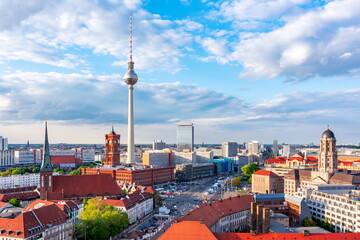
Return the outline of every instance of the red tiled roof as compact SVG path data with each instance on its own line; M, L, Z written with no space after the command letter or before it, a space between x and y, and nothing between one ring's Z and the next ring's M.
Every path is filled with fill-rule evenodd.
M318 161L317 157L313 156L307 156L307 160L310 161Z
M0 225L0 229L4 229L0 236L7 237L26 238L39 233L45 230L49 226L46 224L51 224L52 226L61 224L65 222L68 217L65 213L60 210L56 205L51 205L36 209L30 211L24 212L13 219L1 218Z
M305 160L301 157L291 157L287 160L291 161L296 160L301 161Z
M198 221L203 220L206 225L210 228L221 218L225 216L229 215L246 210L250 210L250 205L254 200L253 195L242 195L240 196L234 197L221 200L211 203L205 203L196 208L189 213L180 218L179 221Z
M138 203L140 203L150 198L152 198L152 194L147 192L142 192L139 190L137 190L131 194L128 195L120 200L106 199L104 201L105 204L108 204L120 207L125 207L127 210L133 207Z
M50 201L40 200L36 200L32 202L22 210L25 212L40 208L45 206L54 205L54 204L66 213L72 212L73 211L79 209L79 205L83 204L82 203L81 201L77 200L54 200Z
M64 199L79 198L89 198L97 196L120 196L124 195L124 191L118 186L116 182L111 175L105 174L101 174L99 175L73 175L53 176L53 192L48 192L48 200Z
M7 203L8 202L4 202L0 201L0 209L6 205Z
M33 191L38 187L36 186L28 186L24 187L10 188L3 189L0 189L0 193L2 194L9 193L15 193L27 191Z
M52 155L50 156L51 162L51 164L74 164L75 162L75 155Z
M161 236L160 236L159 240L185 240L183 239L190 240L215 240L217 239L214 235L210 230L205 224L202 224L198 221L184 221L182 222L175 223Z
M218 240L281 240L319 240L336 240L345 239L360 240L360 233L311 233L310 236L306 236L302 233L261 233L256 236L251 236L251 233L214 233Z
M6 202L12 199L12 198L16 198L22 201L34 199L39 198L39 196L37 192L21 192L17 193L12 193L0 194L0 201L4 201Z
M255 175L260 175L267 176L275 177L279 176L271 171L267 170L259 170L254 173L252 174Z
M287 161L286 160L277 158L277 159L270 158L272 159L268 159L265 163L273 164L276 163L283 164Z
M306 236L302 233L261 233L255 236L252 236L251 233L212 233L210 229L199 221L182 221L174 224L158 239L160 240L181 240L185 239L190 240L208 240L206 239L213 240L217 239L220 240L301 240L336 240L345 239L360 240L360 233L312 233L308 236Z

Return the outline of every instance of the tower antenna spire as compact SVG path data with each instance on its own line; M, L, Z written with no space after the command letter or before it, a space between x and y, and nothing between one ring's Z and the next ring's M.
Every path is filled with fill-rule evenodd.
M129 46L130 50L129 48L130 52L130 62L134 61L132 59L132 13L130 13L129 29L130 39Z

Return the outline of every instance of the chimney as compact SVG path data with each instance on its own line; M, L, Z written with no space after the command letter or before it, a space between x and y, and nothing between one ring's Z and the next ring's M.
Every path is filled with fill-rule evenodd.
M200 219L200 224L204 224L204 220L202 219Z
M306 230L304 230L303 233L304 236L310 236L310 231Z
M253 230L249 231L251 232L251 236L257 236L257 232Z

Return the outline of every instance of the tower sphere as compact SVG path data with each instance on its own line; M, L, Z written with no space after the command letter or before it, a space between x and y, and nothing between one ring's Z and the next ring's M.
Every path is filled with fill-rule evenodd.
M137 75L134 71L134 62L128 62L128 70L125 75L124 78L125 83L128 85L135 85L137 83L138 79Z

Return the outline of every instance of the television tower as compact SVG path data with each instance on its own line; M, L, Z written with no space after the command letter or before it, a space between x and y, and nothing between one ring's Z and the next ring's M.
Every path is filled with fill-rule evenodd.
M134 63L132 59L132 14L130 14L130 46L129 44L130 52L130 58L128 64L128 69L124 77L124 81L128 86L128 133L127 156L127 163L134 163L135 161L134 139L134 127L133 106L133 91L134 87L133 86L137 83L138 79L137 75L134 71Z

